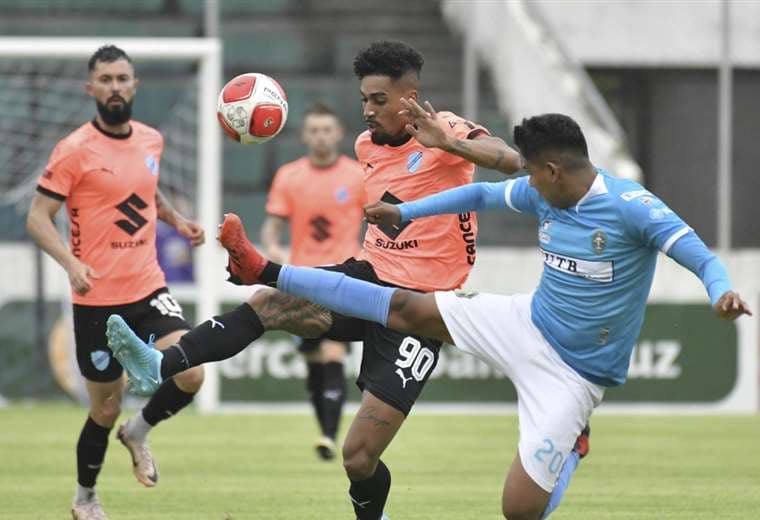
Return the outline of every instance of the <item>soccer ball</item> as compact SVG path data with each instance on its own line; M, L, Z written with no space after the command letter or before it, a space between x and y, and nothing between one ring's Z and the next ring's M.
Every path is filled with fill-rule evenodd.
M217 113L217 117L222 128L227 135L234 140L243 144L261 144L271 139L279 133L286 123L288 111L287 95L277 81L266 75L259 73L247 73L235 77L225 85L219 95Z

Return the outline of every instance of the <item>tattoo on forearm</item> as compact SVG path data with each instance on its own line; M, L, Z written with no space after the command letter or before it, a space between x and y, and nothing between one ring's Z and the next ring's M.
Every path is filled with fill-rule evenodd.
M493 166L493 169L498 169L500 166L505 157L505 153L504 150L498 150L498 153Z
M454 142L454 148L461 152L463 152L469 154L471 153L471 149L470 147L464 140L460 139L456 139Z

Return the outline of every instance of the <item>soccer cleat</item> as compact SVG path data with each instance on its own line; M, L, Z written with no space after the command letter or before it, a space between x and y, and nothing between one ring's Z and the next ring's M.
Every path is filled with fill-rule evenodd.
M154 347L152 334L147 344L136 335L119 315L114 314L108 317L106 335L109 348L113 351L115 357L128 373L128 391L141 396L151 396L158 388L162 382L160 371L163 354Z
M334 459L336 455L336 446L334 441L328 437L324 436L319 439L315 445L315 449L319 457L323 460L328 461Z
M133 472L138 481L146 487L155 487L158 481L158 469L148 445L147 440L141 440L129 435L129 427L130 421L120 426L117 433L117 438L127 449L131 455L133 466Z
M96 499L88 502L77 504L78 503L73 504L71 512L73 520L107 520L107 516L98 500Z
M587 424L582 431L576 440L574 450L578 453L580 460L587 456L590 450L590 424Z
M228 281L238 285L253 285L257 283L267 261L247 238L244 227L239 217L233 213L227 213L220 227L218 240L227 251L229 255L227 270L230 274Z

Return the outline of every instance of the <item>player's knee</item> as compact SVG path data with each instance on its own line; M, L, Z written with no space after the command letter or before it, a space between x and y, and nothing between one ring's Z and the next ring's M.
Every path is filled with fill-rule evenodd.
M121 412L120 402L116 402L112 399L110 399L102 403L95 403L91 405L90 414L95 422L102 426L109 427L114 425Z
M204 381L204 371L202 366L196 366L178 374L174 378L177 387L184 392L193 394L198 392Z
M343 455L343 465L347 475L352 480L363 480L369 478L373 475L377 463L377 459L364 449L353 449L347 448L344 444Z
M424 317L420 315L415 311L415 299L417 295L414 292L406 290L398 290L394 292L391 300L388 321L388 325L395 330L404 331L417 330L420 319Z

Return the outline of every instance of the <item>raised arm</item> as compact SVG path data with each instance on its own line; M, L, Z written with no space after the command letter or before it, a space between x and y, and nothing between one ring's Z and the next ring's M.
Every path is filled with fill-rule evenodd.
M519 153L507 145L502 139L484 134L478 135L471 139L460 139L445 132L442 125L445 124L438 115L430 103L426 101L424 109L414 99L400 99L405 108L401 113L411 118L413 123L406 125L406 130L422 144L427 147L435 147L463 158L479 166L495 170L510 175L520 170L522 166Z
M159 189L156 190L156 198L157 214L158 218L176 229L181 235L190 240L192 246L199 246L205 242L205 233L201 225L185 217L174 208L172 206L167 199Z
M479 182L447 190L418 200L395 205L382 202L376 202L365 207L365 215L368 222L372 224L385 224L396 225L417 218L443 214L457 214L472 211L480 211L494 209L505 209L507 205L505 197L505 191L508 180L497 183Z

